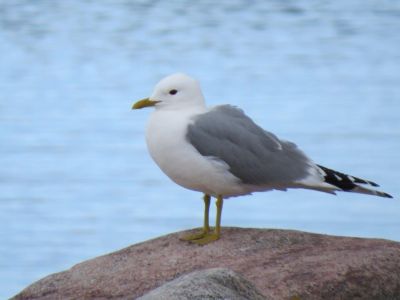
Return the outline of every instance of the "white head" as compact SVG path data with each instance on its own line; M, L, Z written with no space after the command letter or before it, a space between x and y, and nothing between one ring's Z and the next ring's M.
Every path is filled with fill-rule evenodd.
M175 73L164 78L156 85L151 96L148 98L141 100L134 104L133 108L136 109L154 105L156 109L181 108L197 106L205 106L204 100L199 83L194 79L182 73Z

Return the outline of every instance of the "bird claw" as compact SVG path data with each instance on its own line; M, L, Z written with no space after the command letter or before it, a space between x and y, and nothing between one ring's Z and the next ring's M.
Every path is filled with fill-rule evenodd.
M184 241L188 241L199 245L205 245L211 242L215 241L219 239L220 235L214 232L210 232L209 230L204 230L201 232L197 233L188 235L181 238L180 239Z
M218 233L212 232L207 234L203 237L199 239L192 240L189 242L194 243L200 245L205 245L214 241L218 240L220 237Z
M203 229L202 231L194 234L190 234L180 238L180 240L186 241L190 241L190 242L201 239L208 235L209 233L209 229Z

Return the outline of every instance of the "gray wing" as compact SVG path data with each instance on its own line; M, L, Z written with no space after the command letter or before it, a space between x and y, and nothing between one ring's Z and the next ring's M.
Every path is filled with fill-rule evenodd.
M290 142L280 140L273 134L264 130L256 124L238 108L228 105L222 105L214 108L206 113L198 115L194 118L194 122L188 126L186 137L189 142L194 146L201 155L216 157L228 164L230 168L230 172L240 179L243 183L257 185L283 184L304 178L308 175L309 159L298 149L296 145Z

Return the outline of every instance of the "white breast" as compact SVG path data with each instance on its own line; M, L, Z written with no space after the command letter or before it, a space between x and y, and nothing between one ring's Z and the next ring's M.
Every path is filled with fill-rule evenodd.
M223 162L216 159L204 157L186 140L187 127L192 117L200 112L185 110L179 111L157 110L152 113L147 129L146 136L147 144L150 154L161 170L175 182L180 185L186 188L214 195L224 195L228 196L237 195L248 193L240 183L240 180L233 175L228 171L229 167Z

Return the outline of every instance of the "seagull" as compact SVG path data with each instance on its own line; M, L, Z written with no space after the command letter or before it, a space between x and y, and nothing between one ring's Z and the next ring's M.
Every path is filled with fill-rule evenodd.
M188 189L204 193L204 215L203 226L200 232L183 237L184 240L203 245L219 239L221 235L221 218L224 198L250 194L254 192L300 188L325 192L333 194L338 191L351 192L393 198L389 194L370 188L379 186L376 183L330 169L315 163L293 143L279 138L274 134L265 130L258 125L240 109L229 104L207 107L198 81L182 73L175 73L164 78L156 85L151 96L133 104L132 109L151 107L155 108L150 117L146 132L146 142L150 155L162 171L177 184ZM216 221L214 230L209 226L209 212L211 197L216 197Z

